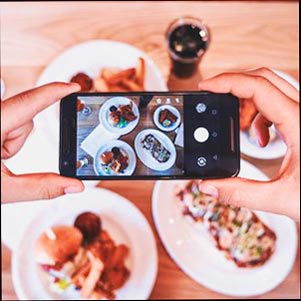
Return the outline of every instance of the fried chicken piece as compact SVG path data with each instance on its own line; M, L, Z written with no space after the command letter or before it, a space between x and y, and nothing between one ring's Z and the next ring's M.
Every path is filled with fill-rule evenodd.
M78 83L81 87L81 91L85 91L86 92L90 91L93 87L93 80L86 74L82 72L80 72L71 78L70 82Z
M120 106L118 109L121 113L121 114L126 121L130 122L136 119L137 117L134 113L132 109L132 103L131 103L127 105Z

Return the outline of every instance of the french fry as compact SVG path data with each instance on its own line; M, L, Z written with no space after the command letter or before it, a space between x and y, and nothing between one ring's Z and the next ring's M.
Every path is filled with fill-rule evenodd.
M112 255L111 255L106 263L105 268L107 270L123 265L125 259L129 252L129 251L128 247L122 244L116 247Z
M94 89L98 92L109 92L110 90L110 89L107 83L104 78L100 77L98 78L94 81Z
M109 91L112 92L129 92L130 90L122 85L120 84L116 85L110 85L109 87Z
M145 62L143 58L139 58L136 66L135 73L137 83L142 87L144 86L145 70Z
M135 92L138 91L143 91L144 89L143 87L133 81L129 79L124 79L121 81L122 85L123 85L131 91Z
M128 68L115 73L113 73L109 70L108 69L104 69L102 73L102 76L106 81L108 85L115 85L119 83L124 79L126 79L135 75L135 68Z
M100 259L96 257L90 252L88 252L88 257L90 261L91 265L91 268L89 273L83 284L81 292L82 297L87 298L89 298L94 290L95 287L102 273L104 267L103 263Z

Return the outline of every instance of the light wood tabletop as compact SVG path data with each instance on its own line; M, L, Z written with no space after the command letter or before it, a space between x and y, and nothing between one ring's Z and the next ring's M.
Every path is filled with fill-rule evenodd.
M239 2L209 1L199 2L195 1L175 2L160 1L148 2L115 2L87 2L1 3L1 77L5 83L5 98L33 87L44 68L58 55L67 48L79 43L93 39L107 39L121 41L134 45L147 53L154 61L161 71L171 90L197 89L197 81L225 71L234 71L263 66L284 71L299 80L299 29L298 2L284 1L245 1ZM210 28L211 40L208 51L202 59L198 74L189 80L179 80L170 74L170 63L166 47L164 34L169 22L181 16L194 16L202 19ZM156 234L159 257L159 274L151 298L222 298L226 297L197 284L182 272L170 258ZM145 215L155 231L151 215L151 195L154 182L107 181L100 183L101 187L108 188L132 200ZM300 252L292 270L284 282L272 291L259 297L266 298L300 298ZM11 251L2 244L2 299L17 299L12 285L11 270ZM280 167L281 159L261 161L244 156L242 157L259 168L271 178Z

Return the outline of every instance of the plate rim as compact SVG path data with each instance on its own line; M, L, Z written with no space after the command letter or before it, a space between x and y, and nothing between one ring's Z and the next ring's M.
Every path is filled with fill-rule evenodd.
M287 277L291 271L293 267L296 260L298 245L297 241L298 237L296 226L294 223L295 240L294 241L294 252L289 268L284 276L280 281L276 282L268 288L254 293L246 292L248 293L241 293L229 292L212 285L205 280L200 281L197 277L186 268L184 264L179 261L174 253L166 243L164 242L162 232L158 225L159 225L158 217L156 213L154 200L157 196L160 186L165 181L159 180L155 183L153 190L152 196L151 203L152 216L155 227L161 242L164 248L168 255L181 270L191 279L198 284L212 291L226 296L235 297L253 297L267 293L271 291L280 285ZM252 164L245 160L241 159L241 165L246 164L246 166L250 166L257 169L258 172L262 174L263 178L268 179L268 178L262 171ZM264 214L269 214L268 212L258 211Z
M112 195L115 197L120 199L120 201L125 203L129 206L138 214L145 224L145 226L150 234L150 237L148 238L153 246L153 255L155 264L152 267L152 275L151 284L148 289L145 293L145 301L149 298L155 286L158 274L159 266L159 259L158 252L157 243L154 232L149 222L141 210L131 201L125 197L115 192L105 188L100 187L96 188L86 187L85 191L93 191L104 192ZM18 273L18 255L20 251L20 247L24 239L27 230L31 227L33 222L38 218L41 213L46 211L48 206L54 207L56 206L63 206L59 204L57 205L56 202L60 202L60 199L55 199L53 202L45 204L45 207L35 214L26 228L23 233L23 236L16 247L12 252L11 264L12 278L13 287L16 293L17 297L21 300L31 300L26 295L19 280ZM64 298L60 300L65 300ZM135 300L135 297L132 298Z

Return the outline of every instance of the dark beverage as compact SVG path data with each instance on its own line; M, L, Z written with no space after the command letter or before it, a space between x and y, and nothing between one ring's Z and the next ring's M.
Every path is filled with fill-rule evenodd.
M192 75L196 70L201 57L207 49L209 41L209 36L207 28L200 22L202 21L192 18L186 18L177 20L171 24L169 28L167 33L167 37L169 53L171 57L173 64L173 73L179 77L187 77Z

